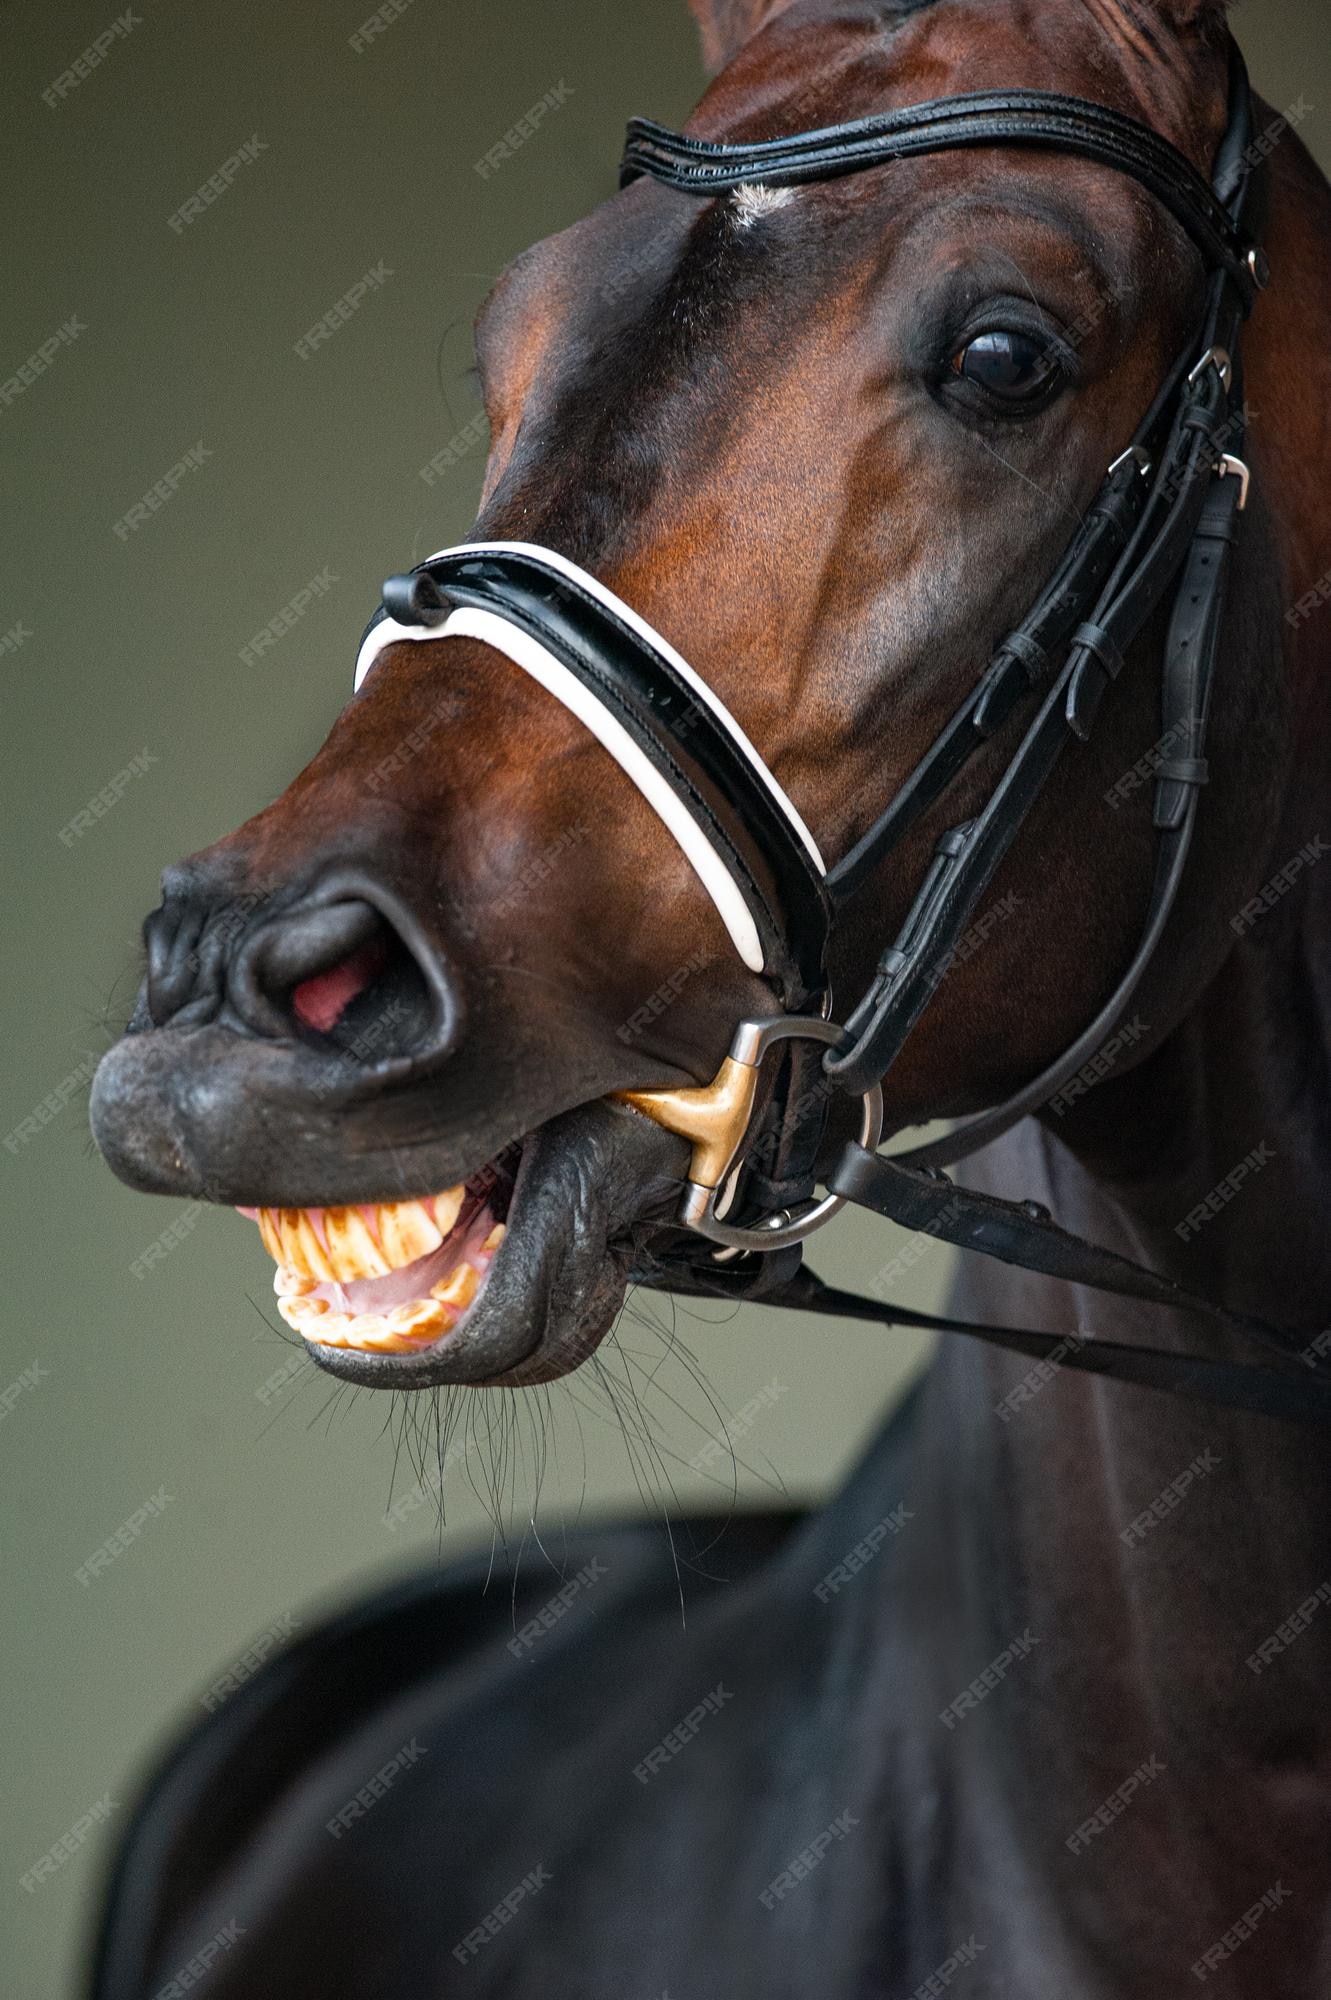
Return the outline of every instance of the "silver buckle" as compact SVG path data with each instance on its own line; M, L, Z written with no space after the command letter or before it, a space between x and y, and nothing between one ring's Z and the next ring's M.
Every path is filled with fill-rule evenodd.
M1187 380L1189 386L1193 385L1208 366L1214 366L1220 376L1222 384L1226 392L1231 389L1233 378L1233 368L1230 353L1223 347L1216 345L1209 348L1190 371Z
M697 1088L618 1092L615 1097L667 1129L691 1140L693 1150L678 1219L681 1225L731 1250L767 1251L804 1240L845 1206L845 1197L829 1194L745 1228L727 1224L718 1219L717 1208L732 1173L741 1160L754 1111L762 1062L773 1047L788 1040L808 1039L830 1046L841 1046L846 1030L830 1020L801 1015L740 1022L726 1057L711 1084ZM881 1140L883 1117L881 1086L876 1084L864 1096L859 1143L872 1152Z
M1217 469L1220 477L1237 476L1241 481L1238 511L1242 512L1247 506L1251 482L1251 472L1245 461L1233 454L1223 454Z
M1129 459L1135 459L1139 473L1143 476L1148 476L1152 468L1152 461L1149 453L1143 446L1133 444L1116 458L1108 469L1108 476L1112 477Z

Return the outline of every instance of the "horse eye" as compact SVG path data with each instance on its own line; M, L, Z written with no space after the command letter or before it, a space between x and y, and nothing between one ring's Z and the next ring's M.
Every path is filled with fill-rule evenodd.
M998 399L1012 404L1033 401L1051 387L1062 370L1050 347L1027 334L1011 330L996 329L977 336L953 358L953 372L976 384Z

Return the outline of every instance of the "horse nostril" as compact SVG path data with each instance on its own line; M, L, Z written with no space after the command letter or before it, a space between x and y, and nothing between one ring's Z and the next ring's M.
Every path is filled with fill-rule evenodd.
M421 1054L455 1024L457 1006L425 940L408 941L410 921L394 922L378 906L349 888L343 894L327 889L322 898L287 912L259 928L238 952L228 975L228 995L237 1014L253 1032L281 1039L313 1039L365 1063Z
M326 1034L337 1026L351 1004L382 972L389 956L389 946L385 939L375 938L352 952L327 971L310 976L293 988L290 997L293 1012L303 1025Z
M149 1014L155 1026L163 1026L194 996L199 962L197 947L204 916L200 909L168 902L151 913L144 923L143 934L147 960L147 994Z

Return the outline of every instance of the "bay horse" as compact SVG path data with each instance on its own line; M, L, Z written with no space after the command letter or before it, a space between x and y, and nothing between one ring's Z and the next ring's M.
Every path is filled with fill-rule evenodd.
M511 555L450 557L470 625L420 576L392 580L364 683L311 764L270 809L166 875L137 1011L94 1084L93 1129L112 1168L135 1187L245 1207L275 1254L283 1313L329 1372L380 1387L541 1383L579 1364L613 1323L631 1274L668 1271L689 1186L724 1230L733 1151L698 1176L736 1022L771 1016L767 948L667 800L492 609L540 596L511 548L556 550L626 675L694 660L772 781L755 806L835 858L855 853L1092 514L1150 468L1124 452L1159 392L1239 395L1250 445L1205 463L1233 565L1205 746L1161 740L1160 689L1190 612L1154 603L1120 659L1102 623L1063 635L1104 668L1100 725L1050 768L889 1068L861 1144L937 1116L964 1120L1042 1080L1099 1016L1138 947L1164 797L1204 790L1188 865L1118 1036L952 1182L911 1181L976 1239L1000 1223L1024 1254L964 1271L957 1312L1055 1331L1016 1353L950 1340L842 1494L812 1517L734 1520L695 1583L682 1629L668 1551L646 1528L573 1537L561 1587L528 1577L497 1607L465 1566L357 1606L245 1682L162 1766L123 1845L101 1927L95 1997L308 1995L859 1996L1313 1996L1331 1993L1331 1513L1323 1436L1272 1411L1322 1390L1331 1265L1318 1195L1331 1181L1325 844L1330 529L1317 478L1327 449L1330 194L1297 138L1263 109L1245 153L1262 197L1242 360L1215 345L1173 376L1204 302L1207 227L1234 291L1244 272L1181 166L1154 184L1145 140L1123 170L1127 117L1209 176L1231 119L1235 61L1219 0L694 0L714 78L683 141L644 126L624 191L504 274L476 327L493 446L474 540ZM830 176L787 168L726 184L726 152L977 94L1053 91L1082 102L1068 133L1105 133L1102 152L1011 143L1009 126ZM996 730L859 880L831 937L831 991L875 992L875 961L1001 784L1010 743ZM815 1088L822 1173L857 1128L852 1100ZM758 1165L789 1228L806 1184L778 1143ZM702 713L674 718L666 748L703 768L717 730ZM1109 1381L1087 1372L1150 1332L1155 1373ZM1254 1332L1286 1326L1287 1367L1254 1374ZM1155 1292L1105 1297L1094 1274L1146 1266ZM1210 1400L1160 1396L1170 1365Z

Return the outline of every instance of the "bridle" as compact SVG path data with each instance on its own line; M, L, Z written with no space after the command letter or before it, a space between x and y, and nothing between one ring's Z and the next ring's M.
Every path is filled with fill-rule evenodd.
M359 650L356 687L388 644L470 636L503 653L581 720L639 789L692 866L746 967L769 980L783 1011L741 1023L717 1077L702 1088L625 1092L622 1100L692 1143L677 1237L634 1276L663 1289L724 1294L898 1324L967 1332L1031 1357L1276 1416L1331 1422L1331 1379L1094 1340L945 1319L833 1291L800 1267L802 1241L850 1200L914 1229L1026 1268L1157 1305L1196 1311L1289 1354L1306 1336L1212 1304L1139 1265L1061 1230L1041 1208L960 1189L942 1172L1042 1106L1104 1046L1155 953L1180 889L1206 771L1206 734L1231 558L1247 496L1240 330L1269 271L1251 230L1255 175L1250 90L1241 57L1232 49L1229 122L1209 184L1172 145L1141 123L1095 103L1045 92L978 92L749 145L696 140L640 118L630 122L620 184L643 175L699 199L753 184L792 187L955 147L1036 148L1081 156L1136 180L1166 208L1200 252L1208 276L1203 319L1081 522L1046 588L868 832L829 870L801 817L721 700L659 632L597 579L556 551L518 542L464 543L390 579ZM1002 1105L964 1121L943 1139L882 1159L882 1080L926 1008L995 873L1071 739L1087 741L1132 643L1173 590L1161 681L1162 746L1155 772L1153 882L1139 943L1112 996L1060 1059ZM1029 696L1037 706L985 806L943 834L905 921L843 1026L833 1021L825 967L836 921L886 857ZM862 1099L860 1133L815 1186L830 1100L842 1092ZM763 1067L774 1050L784 1057L764 1099Z

